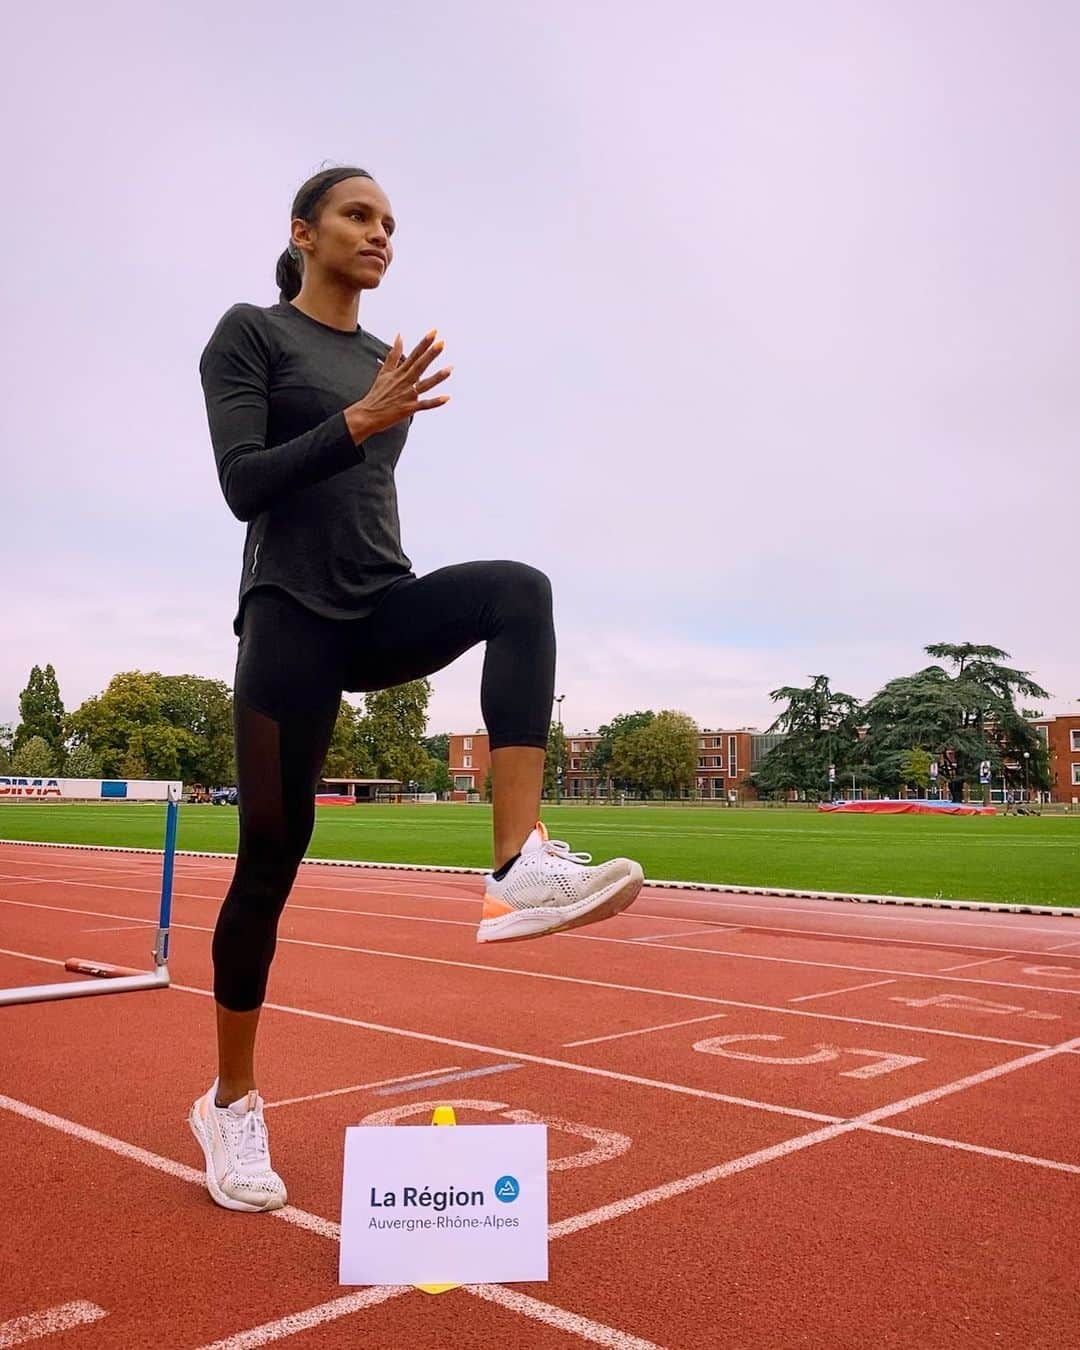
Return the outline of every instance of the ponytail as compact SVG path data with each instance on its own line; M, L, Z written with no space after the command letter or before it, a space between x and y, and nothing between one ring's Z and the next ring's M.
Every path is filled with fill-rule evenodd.
M279 258L276 267L276 281L279 288L281 302L291 301L300 291L302 283L302 266L294 245L290 244Z

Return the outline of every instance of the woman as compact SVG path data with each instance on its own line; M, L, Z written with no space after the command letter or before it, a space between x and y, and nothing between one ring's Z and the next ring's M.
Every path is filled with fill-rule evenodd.
M531 566L509 561L473 561L416 577L401 546L394 473L414 414L445 406L449 368L430 370L444 347L433 330L405 357L400 335L390 347L357 325L360 294L380 284L392 260L393 215L385 194L365 170L349 167L323 171L304 184L293 202L290 245L277 264L278 305L236 304L223 316L201 358L200 369L220 482L227 504L247 528L236 630L239 640L234 700L240 824L237 864L212 938L220 1073L191 1109L189 1123L205 1154L208 1190L219 1205L240 1211L266 1211L286 1204L285 1186L273 1170L253 1065L255 1035L281 913L313 830L315 793L343 692L378 690L429 676L481 641L487 642L480 701L491 745L495 864L487 878L478 941L531 938L609 917L632 903L643 881L640 865L622 858L591 868L590 857L549 838L538 818L554 684L555 646L550 580Z

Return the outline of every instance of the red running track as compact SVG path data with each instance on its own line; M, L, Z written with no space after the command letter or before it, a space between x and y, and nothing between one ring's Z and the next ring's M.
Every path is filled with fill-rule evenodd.
M1080 1339L1074 1247L1080 1208L1080 924L1069 918L920 910L870 910L812 901L647 889L629 914L581 932L499 948L475 944L480 877L304 866L284 919L260 1041L259 1067L275 1158L293 1202L276 1217L229 1214L210 1202L184 1115L214 1074L209 939L230 866L224 860L178 858L170 990L0 1009L0 1135L6 1227L0 1298L0 1343L68 1347L342 1347L614 1347L618 1350L903 1347L1062 1347ZM527 1113L550 1124L551 1279L543 1285L468 1288L436 1298L401 1288L347 1289L336 1284L343 1128L374 1117L421 1124L444 1101L468 1124ZM152 856L0 844L0 984L56 981L68 955L146 966L161 864Z

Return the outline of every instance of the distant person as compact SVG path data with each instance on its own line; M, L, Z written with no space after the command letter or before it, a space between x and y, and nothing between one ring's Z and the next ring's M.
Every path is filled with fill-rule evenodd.
M235 634L240 638L233 699L241 829L235 873L217 920L212 946L219 1054L218 1078L191 1109L190 1125L205 1154L207 1185L216 1203L231 1209L263 1212L286 1204L286 1188L271 1166L263 1110L253 1071L254 1045L281 913L313 830L315 793L344 691L375 691L430 676L481 642L487 643L479 698L492 749L494 868L487 876L478 940L491 942L539 936L609 917L631 905L643 883L642 867L624 857L590 867L591 857L550 838L538 817L553 698L556 650L550 579L521 561L472 561L417 577L402 549L394 472L415 413L443 407L450 368L430 370L444 348L433 329L406 355L399 335L390 346L357 325L361 292L378 287L392 261L395 224L388 197L365 170L349 167L322 171L302 186L292 205L290 244L277 263L278 304L235 304L220 320L201 358L200 370L220 484L231 511L247 525ZM505 428L485 454L506 453ZM544 510L544 504L513 501L507 510ZM476 258L450 260L471 268Z

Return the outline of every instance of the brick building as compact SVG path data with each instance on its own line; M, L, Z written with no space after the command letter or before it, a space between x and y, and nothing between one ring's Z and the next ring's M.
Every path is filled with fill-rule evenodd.
M482 794L491 762L487 730L481 729L471 733L451 733L449 737L449 751L448 768L452 783L451 800L460 801L467 800L470 793Z
M1060 714L1037 719L1034 724L1036 732L1048 750L1051 785L1050 798L1053 802L1080 805L1080 714Z
M782 736L762 733L753 728L730 730L705 728L698 734L697 789L703 800L724 800L734 791L741 797L754 796L753 790L745 786L745 778ZM470 792L482 793L490 762L487 733L483 729L470 733L451 733L449 741L449 770L453 785L452 799L465 801ZM566 732L566 761L563 766L561 797L572 800L605 799L609 783L588 768L589 757L600 741L599 733L586 730L578 733Z

